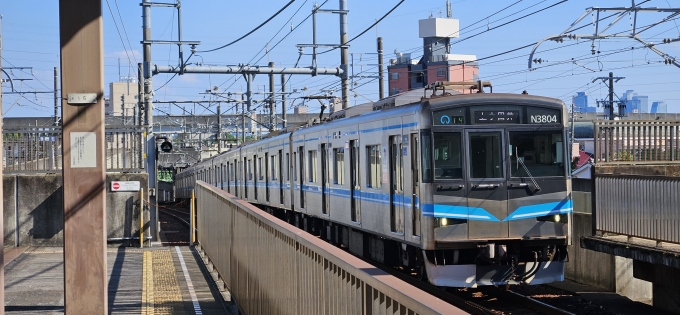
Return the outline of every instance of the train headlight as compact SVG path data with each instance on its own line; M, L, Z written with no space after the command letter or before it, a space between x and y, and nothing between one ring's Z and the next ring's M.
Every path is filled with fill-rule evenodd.
M447 218L441 218L440 221L440 226L447 226L448 224L449 223Z
M567 214L556 214L552 215L549 215L545 216L537 217L537 221L548 222L560 223L564 223L564 224L568 223L568 218Z

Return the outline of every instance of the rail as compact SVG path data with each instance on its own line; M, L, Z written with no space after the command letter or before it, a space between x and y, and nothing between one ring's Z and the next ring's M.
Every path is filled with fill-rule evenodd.
M680 121L646 120L598 120L594 121L595 163L600 165L631 164L680 163Z
M62 152L62 131L60 126L20 127L11 127L5 126L2 131L3 139L3 166L4 174L58 173L63 169ZM145 162L143 159L146 148L142 126L119 125L107 125L105 131L106 169L112 172L143 172Z
M464 314L464 312L397 279L340 249L286 224L252 205L203 182L199 181L196 186L198 241L236 300L241 312L245 314Z

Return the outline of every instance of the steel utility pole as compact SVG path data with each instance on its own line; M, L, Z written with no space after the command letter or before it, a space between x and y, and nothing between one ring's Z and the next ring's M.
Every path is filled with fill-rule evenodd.
M270 96L269 105L269 129L268 127L269 132L271 132L275 130L275 119L274 121L275 113L275 95L274 86L275 88L274 74L272 73L273 74L269 74ZM275 67L274 66L274 62L269 62L268 66L271 68Z
M218 150L217 154L221 153L222 149L222 138L221 140L222 131L221 106L219 103L217 106L217 133L216 138L218 145Z
M63 119L62 123L63 173L64 302L65 314L108 314L106 199L106 168L104 132L104 94L102 1L59 0L60 47L62 96L67 96L62 99Z
M156 172L156 148L155 137L153 131L153 105L152 96L153 98L151 67L151 0L143 0L142 6L143 10L142 16L143 18L143 50L144 96L145 119L147 154L147 160L149 211L149 218L151 235L153 240L158 240L158 233L156 224L152 223L157 221L156 196L155 192L157 179Z
M348 54L348 49L347 45L348 41L347 26L347 0L339 0L340 33L341 67L343 71L341 78L342 94L342 109L347 109L349 106L349 83L348 72L347 70L349 61Z
M58 110L59 106L58 87L58 68L54 66L54 126L58 126L59 124L59 115Z
M377 40L378 57L379 85L379 98L382 99L384 98L384 75L383 54L383 48L382 37L378 37Z
M282 102L282 117L281 115L282 121L282 127L285 129L287 125L286 116L286 83L285 74L281 74L281 82Z
M614 120L615 116L614 109L614 83L626 77L614 77L612 72L610 72L608 77L600 77L593 79L593 83L597 81L597 80L601 80L606 83L608 79L609 97L609 102L604 102L605 108L609 108L609 120Z
M242 144L245 143L245 107L244 96L242 93L241 98L241 105L242 115L241 119L242 129Z

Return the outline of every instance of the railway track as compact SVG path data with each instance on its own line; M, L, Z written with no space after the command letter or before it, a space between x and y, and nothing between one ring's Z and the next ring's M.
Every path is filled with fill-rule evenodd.
M455 306L471 314L477 314L484 315L491 314L495 315L504 314L515 314L530 315L534 314L555 315L573 315L573 313L566 311L513 291L498 287L486 287L473 289L467 288L446 288L438 287L417 279L411 275L399 270L372 260L364 259L368 262L398 278L422 290Z
M176 205L158 205L159 217L161 224L161 244L171 246L180 245L189 245L189 229L190 231L189 215L188 211L184 210L180 207Z

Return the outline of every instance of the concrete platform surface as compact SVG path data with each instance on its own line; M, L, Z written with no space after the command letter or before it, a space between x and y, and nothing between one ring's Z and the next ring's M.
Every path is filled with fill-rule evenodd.
M230 302L224 300L198 255L192 247L181 246L142 249L132 248L108 248L108 298L110 314L237 314L236 307ZM64 314L63 249L59 247L30 247L28 248L5 248L5 305L6 314Z

